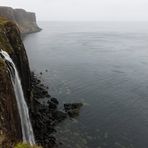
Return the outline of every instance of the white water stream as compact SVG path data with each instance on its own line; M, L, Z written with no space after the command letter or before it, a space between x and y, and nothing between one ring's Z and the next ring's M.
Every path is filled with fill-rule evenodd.
M35 141L32 127L30 119L27 105L25 100L23 91L21 83L18 72L15 65L10 57L7 52L6 52L2 50L0 50L0 54L1 56L5 61L8 66L10 73L12 81L12 82L14 89L16 99L19 113L21 121L21 126L22 130L23 140L24 143L28 143L32 145L36 144L35 143Z

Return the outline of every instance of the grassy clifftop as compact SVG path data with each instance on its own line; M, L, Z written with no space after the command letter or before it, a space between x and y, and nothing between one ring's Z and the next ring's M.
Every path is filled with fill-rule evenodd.
M4 18L0 17L0 48L8 52L8 53L12 53L13 51L12 47L9 42L6 32L7 30L6 31L7 25L11 23L11 25L15 25L13 23Z
M35 146L31 146L28 144L24 144L20 143L18 144L13 148L42 148L42 147L34 145Z

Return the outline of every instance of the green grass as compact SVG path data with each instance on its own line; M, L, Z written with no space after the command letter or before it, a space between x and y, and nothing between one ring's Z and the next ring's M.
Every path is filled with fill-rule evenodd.
M5 18L1 17L0 18L0 24L2 25L8 22L9 22L9 20Z
M28 144L22 143L17 144L14 148L42 148L42 147L34 145L35 146L32 146Z
M14 23L4 18L0 17L0 48L1 48L9 53L12 53L13 51L13 50L9 42L9 40L6 34L6 31L8 31L7 26L8 24L12 24Z

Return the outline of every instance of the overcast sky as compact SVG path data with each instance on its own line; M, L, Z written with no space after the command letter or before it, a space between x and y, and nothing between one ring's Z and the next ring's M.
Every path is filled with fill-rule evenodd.
M0 5L10 6L16 8L23 8L27 10L36 12L38 20L73 20L71 21L80 20L85 21L89 20L96 21L148 21L148 0L0 0Z

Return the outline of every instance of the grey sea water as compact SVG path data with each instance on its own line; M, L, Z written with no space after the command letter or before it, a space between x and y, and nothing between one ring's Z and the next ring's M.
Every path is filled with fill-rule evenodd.
M131 23L127 22L46 22L41 22L40 25L43 29L41 32L33 34L27 36L24 40L32 70L39 74L42 70L43 74L41 77L44 83L49 86L49 93L53 96L58 98L61 104L75 102L82 102L84 103L79 116L74 119L68 119L57 126L57 132L55 135L59 141L63 142L62 148L148 148L148 22L142 22L141 23L135 22ZM48 72L44 71L48 68Z

